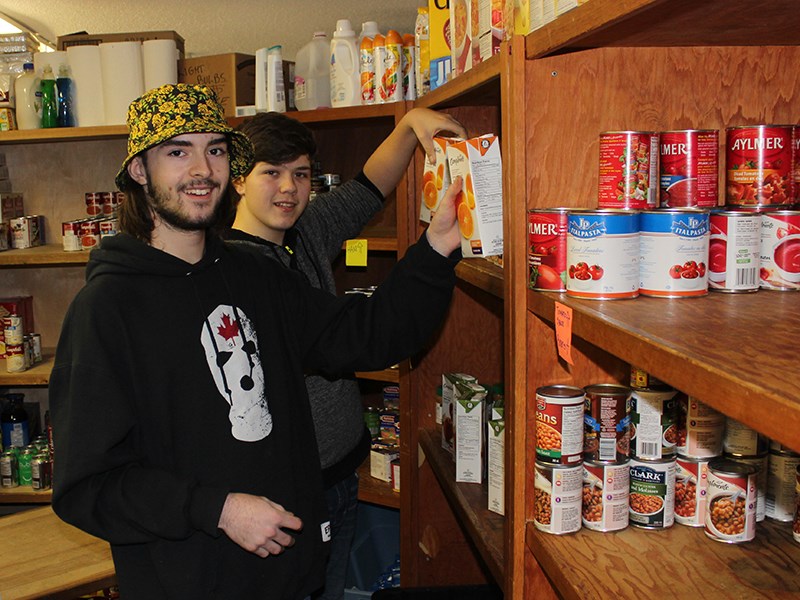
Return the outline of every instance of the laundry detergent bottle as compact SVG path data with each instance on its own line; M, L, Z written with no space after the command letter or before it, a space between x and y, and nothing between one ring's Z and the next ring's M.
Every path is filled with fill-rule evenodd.
M337 26L331 41L330 58L331 102L333 107L341 107L359 105L361 93L360 86L359 54L356 42L356 36L348 19L337 20Z

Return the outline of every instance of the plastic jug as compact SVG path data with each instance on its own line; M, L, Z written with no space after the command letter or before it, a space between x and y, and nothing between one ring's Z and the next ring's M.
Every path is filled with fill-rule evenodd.
M363 40L366 37L374 38L374 36L379 34L378 25L376 21L368 21L362 23L362 27L361 32L358 37L357 42L359 49Z
M35 75L33 63L25 63L23 69L23 74L19 75L15 80L14 85L16 104L15 114L16 114L17 125L20 130L41 128L41 102L40 79Z
M298 110L310 110L331 106L330 77L330 44L325 32L315 32L312 40L300 49L296 55L294 80L295 86L295 104Z
M360 105L360 87L359 54L356 44L356 36L348 19L339 19L331 42L330 53L331 102L333 107Z

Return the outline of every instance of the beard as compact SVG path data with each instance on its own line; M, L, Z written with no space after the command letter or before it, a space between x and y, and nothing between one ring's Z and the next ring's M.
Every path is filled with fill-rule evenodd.
M160 220L172 228L187 231L207 230L218 222L222 202L218 202L214 210L205 216L192 217L185 213L180 202L172 198L169 191L154 184L149 172L145 165L146 188L151 207ZM176 192L180 192L185 187L193 185L204 185L219 188L219 183L211 179L203 179L199 180L193 180L186 184L177 187Z

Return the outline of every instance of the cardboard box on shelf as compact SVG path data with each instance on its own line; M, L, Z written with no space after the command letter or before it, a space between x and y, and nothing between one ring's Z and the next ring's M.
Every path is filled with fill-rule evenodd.
M143 32L111 33L91 34L84 32L57 37L57 50L63 51L72 46L87 45L98 45L102 43L134 41L142 41L161 39L171 39L175 40L177 49L179 53L179 58L185 57L185 47L184 38L174 31L147 31Z
M456 382L454 389L455 423L456 437L455 455L456 469L456 482L483 483L485 441L486 437L485 404L487 392L485 388L476 382Z
M431 91L441 86L451 78L452 60L450 36L451 32L449 0L428 0L429 16L430 77L430 87Z
M213 89L223 106L226 117L236 117L236 106L247 106L255 103L255 56L237 53L221 54L178 60L178 82L209 86Z
M505 430L505 424L503 419L489 421L487 431L488 436L487 445L487 459L488 483L487 487L488 495L488 509L503 516L505 507L504 494L505 481L504 474Z
M392 469L391 465L393 461L399 458L399 446L378 442L372 444L370 456L370 472L371 476L380 480L390 483L392 478Z

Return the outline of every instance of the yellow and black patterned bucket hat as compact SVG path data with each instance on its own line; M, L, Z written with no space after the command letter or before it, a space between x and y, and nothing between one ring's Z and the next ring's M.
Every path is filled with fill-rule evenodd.
M127 171L128 165L135 156L175 136L190 133L223 133L228 135L229 141L228 153L231 179L247 174L254 160L254 150L252 144L245 134L235 130L227 124L222 107L211 89L204 86L179 83L165 85L149 91L131 103L128 110L127 121L129 132L127 147L128 155L115 179L117 187L124 191L131 181Z

